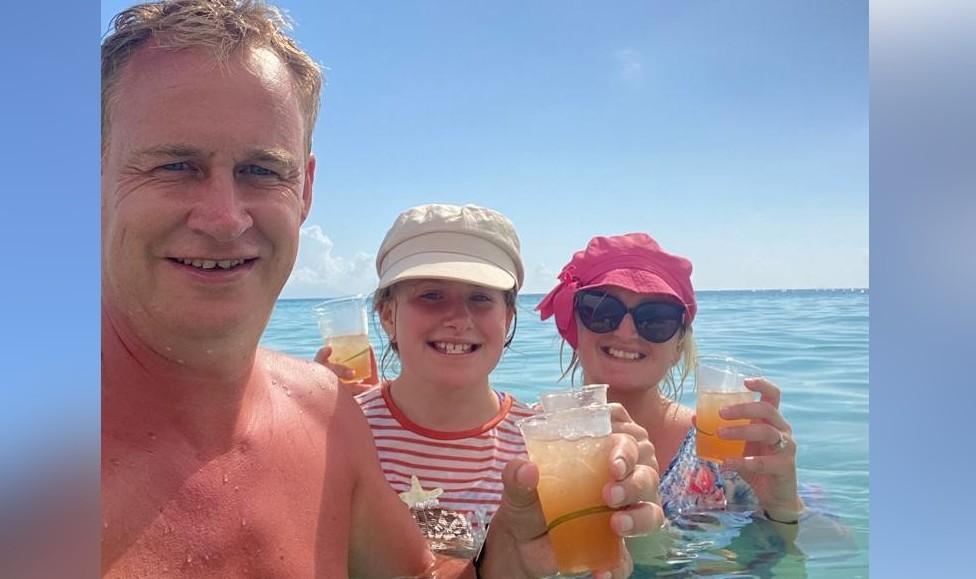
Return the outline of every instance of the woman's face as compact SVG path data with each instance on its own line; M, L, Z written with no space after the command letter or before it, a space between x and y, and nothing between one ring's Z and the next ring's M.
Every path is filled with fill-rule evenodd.
M665 343L653 343L643 338L637 333L632 316L629 312L614 331L602 334L590 331L576 318L578 333L577 353L586 383L606 383L616 390L645 390L657 387L671 366L677 363L680 357L679 343L683 333L681 329ZM599 289L618 299L629 309L648 301L668 301L679 303L674 297L658 294L643 294L612 286L606 286Z
M505 302L504 291L454 281L422 279L399 282L394 288L392 300L386 304L381 313L381 319L388 336L396 341L401 364L401 377L452 387L487 384L489 375L499 361L514 312Z

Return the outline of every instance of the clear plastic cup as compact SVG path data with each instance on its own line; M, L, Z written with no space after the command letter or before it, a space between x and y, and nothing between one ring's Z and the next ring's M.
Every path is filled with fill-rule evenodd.
M539 494L558 570L563 575L577 575L598 569L615 567L621 558L622 540L611 529L610 520L613 510L605 505L602 496L602 488L611 481L610 456L612 448L610 410L607 405L593 405L533 416L520 421L519 426L525 438L529 457L540 468Z
M571 408L575 408L593 405L606 405L608 384L589 384L577 389L547 392L539 396L543 412L554 412Z
M368 338L367 306L367 295L355 295L325 301L315 306L314 310L324 343L332 348L332 353L328 362L345 365L353 370L353 376L344 380L346 382L357 382L371 378L370 352L371 348Z
M697 393L696 418L697 427L696 438L697 455L702 459L720 463L728 458L744 456L746 440L726 440L718 437L717 431L720 427L747 425L751 420L745 419L728 420L719 416L719 411L722 407L756 401L757 393L747 389L744 383L746 378L762 376L761 370L754 365L725 356L704 356L699 359L695 374L695 381Z

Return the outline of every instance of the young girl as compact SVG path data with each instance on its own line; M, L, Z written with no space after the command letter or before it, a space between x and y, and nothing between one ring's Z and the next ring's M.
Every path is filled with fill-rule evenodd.
M511 339L516 312L514 299L524 279L518 237L510 221L498 212L482 207L432 204L416 207L402 213L388 232L377 255L378 287L374 295L374 309L390 342L386 358L392 353L399 358L400 375L356 397L371 427L384 473L389 483L414 510L414 515L432 538L450 546L451 528L464 537L463 520L468 521L474 539L496 510L502 497L501 471L508 461L526 457L525 445L515 422L534 413L525 405L492 387L488 378Z

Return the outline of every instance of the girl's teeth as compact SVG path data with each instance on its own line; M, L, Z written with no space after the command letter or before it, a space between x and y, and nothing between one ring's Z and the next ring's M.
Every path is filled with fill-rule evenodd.
M635 360L640 358L641 354L634 352L628 352L621 350L613 348L608 348L607 351L612 357L630 360Z
M441 342L436 342L435 347L441 352L449 354L458 354L467 353L472 350L472 344L461 344Z

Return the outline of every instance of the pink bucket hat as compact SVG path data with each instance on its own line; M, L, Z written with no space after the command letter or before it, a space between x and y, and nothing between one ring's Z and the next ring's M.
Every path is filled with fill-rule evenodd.
M692 265L688 259L665 252L653 238L642 232L606 237L602 236L594 237L584 250L576 252L558 276L559 284L547 294L536 308L543 321L554 315L559 334L575 349L578 345L577 326L574 313L574 299L577 291L598 286L614 286L640 293L672 295L686 307L687 313L686 325L690 325L696 314L697 306L691 281Z

